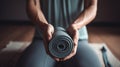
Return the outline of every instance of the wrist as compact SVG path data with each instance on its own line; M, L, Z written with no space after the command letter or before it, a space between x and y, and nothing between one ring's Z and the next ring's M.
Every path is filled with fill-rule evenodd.
M80 23L72 23L71 26L78 30L82 28L83 26L82 22L78 22Z
M40 28L41 32L44 33L48 33L48 31L54 32L52 31L54 31L54 27L50 24L49 23L42 25Z
M75 30L78 30L79 29L76 24L74 24L74 23L69 26Z
M48 26L48 23L40 22L39 21L38 25L41 30L45 27Z

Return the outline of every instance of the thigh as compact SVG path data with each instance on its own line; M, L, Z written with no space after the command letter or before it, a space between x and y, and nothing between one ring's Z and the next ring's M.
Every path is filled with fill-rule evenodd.
M39 39L34 39L32 43L24 52L22 56L21 56L19 61L18 62L17 67L55 67L56 66L56 62L50 57L48 56L50 55L47 55L44 48L43 41Z
M101 67L100 61L99 60L96 54L88 44L88 41L86 40L83 40L79 41L79 43L76 55L69 60L68 60L64 62L63 62L65 67Z

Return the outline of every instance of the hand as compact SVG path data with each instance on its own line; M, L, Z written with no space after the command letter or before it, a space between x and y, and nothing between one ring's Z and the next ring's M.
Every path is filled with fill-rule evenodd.
M49 49L48 46L49 43L52 38L53 32L54 34L54 27L50 24L45 24L42 29L43 34L43 38L45 49L47 54L53 58L54 60L59 61L59 58L57 58L51 55L48 49Z
M50 24L44 24L46 25L42 26L41 30L43 35L43 39L45 48L47 54L50 54L48 49L48 45L50 41L52 38L52 36L54 32L54 27Z
M70 26L69 26L67 30L68 34L72 37L74 44L73 50L72 50L71 54L65 57L66 58L59 59L59 61L64 61L69 59L75 55L77 50L78 43L79 35L78 29L74 27L76 26L72 25Z

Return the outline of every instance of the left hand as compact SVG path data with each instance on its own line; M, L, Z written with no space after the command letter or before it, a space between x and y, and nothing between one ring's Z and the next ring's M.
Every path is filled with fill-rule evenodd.
M75 55L77 50L78 43L79 35L78 29L73 25L70 25L67 29L68 34L72 37L74 44L73 50L72 51L69 55L64 58L59 59L59 61L64 61L69 59Z

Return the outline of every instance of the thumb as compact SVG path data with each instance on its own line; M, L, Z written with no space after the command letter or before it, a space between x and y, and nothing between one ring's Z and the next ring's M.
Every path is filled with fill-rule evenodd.
M51 40L52 38L52 36L54 32L54 30L53 26L49 24L48 33L47 32L48 36L48 40Z
M49 42L52 38L52 33L50 33L52 32L48 33L48 40Z
M77 30L74 36L73 35L73 40L76 46L78 43L79 38L78 34L79 35Z

